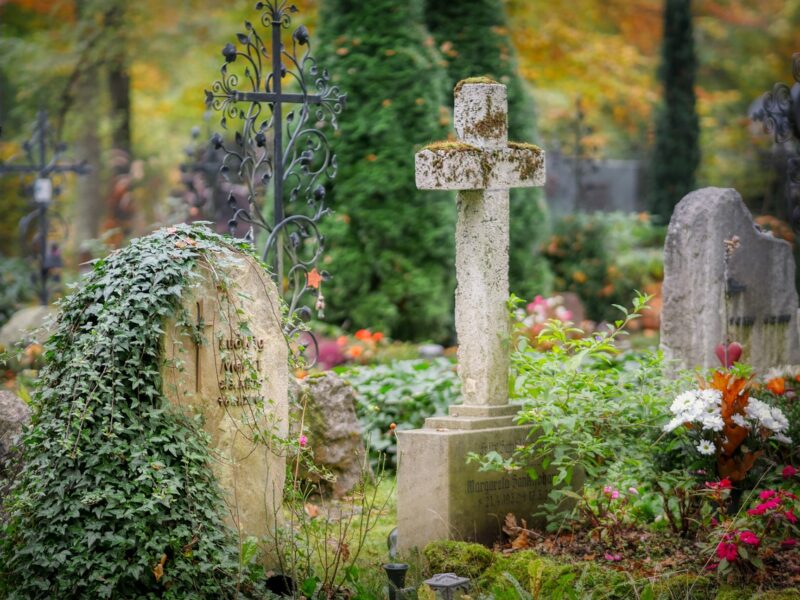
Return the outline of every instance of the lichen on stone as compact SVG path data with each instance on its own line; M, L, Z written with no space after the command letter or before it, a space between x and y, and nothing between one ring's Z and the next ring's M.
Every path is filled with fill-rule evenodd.
M497 85L500 83L486 76L478 76L476 77L471 77L461 80L455 85L454 90L454 94L458 94L464 85L473 84L493 84Z
M508 142L508 148L516 150L522 150L526 153L516 157L516 170L519 175L521 180L533 179L542 165L543 155L543 151L538 147L532 144L513 142Z
M434 142L423 147L422 150L429 150L435 152L443 151L446 152L459 152L480 151L480 149L475 146L463 142L451 141L437 141L439 142Z

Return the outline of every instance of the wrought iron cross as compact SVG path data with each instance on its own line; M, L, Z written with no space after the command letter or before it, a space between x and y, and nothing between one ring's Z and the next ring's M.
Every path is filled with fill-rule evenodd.
M60 188L53 185L53 176L65 173L87 174L90 168L86 162L76 163L59 163L67 145L53 141L46 111L40 110L30 139L22 145L28 162L22 164L0 163L0 175L12 173L27 174L34 174L33 197L36 208L20 220L20 233L24 244L35 218L38 223L32 239L35 246L34 252L39 263L38 284L38 292L40 303L45 306L49 300L49 281L51 271L63 265L57 243L48 248L50 225L48 212L53 200L60 192ZM52 156L48 158L48 146L53 146Z
M792 143L793 150L787 161L787 181L786 186L787 206L792 226L796 231L800 231L800 52L792 55L792 72L795 83L790 87L783 83L776 83L771 91L764 94L759 108L752 115L753 121L760 121L768 132L772 134L776 144Z
M300 299L307 291L315 295L317 311L325 307L320 285L329 275L316 270L316 264L324 249L324 238L317 227L320 219L329 212L324 203L325 193L324 180L336 177L337 163L322 128L327 124L337 128L337 117L344 108L346 96L330 82L330 76L311 55L308 30L302 25L293 31L289 48L282 41L282 30L289 28L296 7L285 0L270 0L256 4L262 26L270 29L269 49L251 22L245 22L245 32L236 35L241 49L229 42L222 51L225 61L220 70L221 76L206 93L206 104L222 112L221 125L227 129L228 119L241 120L241 129L235 132L234 144L227 144L219 133L212 138L214 147L225 151L221 172L229 178L233 170L248 189L248 208L238 208L233 194L228 198L234 213L229 223L233 233L240 220L250 225L246 239L256 245L259 230L267 233L261 254L262 259L272 265L280 289L291 290L289 313L305 319L311 315L310 309L300 306ZM273 191L272 216L266 215L259 197L270 183ZM284 202L294 203L301 198L306 200L307 207L288 210ZM263 105L269 109L262 118ZM295 87L297 92L284 90Z

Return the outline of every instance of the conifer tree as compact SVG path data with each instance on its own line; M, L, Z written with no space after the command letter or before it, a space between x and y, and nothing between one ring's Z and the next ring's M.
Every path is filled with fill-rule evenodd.
M335 82L347 93L347 107L340 119L340 129L332 141L340 169L332 187L330 204L336 213L324 222L327 252L323 265L334 277L326 287L328 322L350 325L350 329L372 328L402 339L445 341L452 333L455 204L452 196L441 192L425 192L415 189L414 152L422 145L446 137L450 126L446 75L432 39L424 28L422 0L326 0L320 8L319 63L329 69Z
M663 87L663 101L656 118L656 136L652 167L651 210L668 222L674 207L686 193L692 191L695 181L694 175L700 161L699 126L695 105L694 83L697 66L694 47L691 8L691 0L664 0L664 30L662 46L662 61L659 74Z
M511 41L501 0L471 0L466 9L464 3L449 0L426 0L425 21L447 63L451 88L462 79L474 76L487 76L507 85L509 116L509 138L516 141L535 142L537 137L535 113L533 100L518 72L515 51ZM540 255L540 246L546 235L548 216L541 189L511 189L510 256L510 284L512 291L523 297L529 297L533 294L549 292L552 277L546 259Z

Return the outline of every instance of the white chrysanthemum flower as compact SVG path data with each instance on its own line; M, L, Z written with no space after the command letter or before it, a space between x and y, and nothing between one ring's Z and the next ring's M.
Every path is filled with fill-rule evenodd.
M788 444L792 444L792 439L788 436L782 433L776 433L771 437L780 443Z
M686 422L681 416L677 416L672 419L664 426L663 430L666 432L670 432L674 430L678 427L682 425Z
M696 447L697 451L701 454L706 455L710 455L714 454L715 450L714 444L707 440L701 440Z
M724 427L724 421L719 413L714 414L708 413L704 413L699 420L703 429L714 431L722 431Z
M722 392L716 389L704 389L699 392L699 397L706 405L711 406L721 406L722 398Z
M737 413L736 413L732 415L731 420L737 425L744 428L748 427L747 421L745 419L741 414Z

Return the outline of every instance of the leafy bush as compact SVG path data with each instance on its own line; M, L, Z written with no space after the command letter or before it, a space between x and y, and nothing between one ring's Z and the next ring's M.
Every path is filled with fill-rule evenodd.
M387 468L396 468L396 443L393 424L400 430L420 428L424 423L425 418L446 414L449 405L458 403L460 383L455 371L455 365L445 357L432 360L406 360L380 365L356 367L338 370L354 387L357 393L357 412L363 433L369 446L372 461L376 462L380 460L381 455L385 455Z
M452 98L440 57L423 26L423 0L354 2L350 0L330 0L320 4L319 63L326 66L346 94L349 108L330 144L339 158L338 175L331 187L332 205L337 214L326 221L327 269L336 274L326 291L328 320L339 324L349 322L352 328L373 327L396 339L447 339L452 332L454 226L455 210L450 193L417 190L414 180L414 146L446 138L450 124L449 108Z
M573 214L562 218L553 225L553 233L544 250L555 275L554 289L561 292L574 291L584 302L588 317L596 321L611 320L617 316L612 304L625 304L635 290L643 290L650 283L661 280L663 276L663 260L662 256L665 228L654 225L646 215L628 215L620 213Z
M9 598L187 598L219 598L246 591L238 541L224 522L225 504L211 469L210 441L198 423L171 409L161 390L162 330L157 324L172 316L182 319L177 310L182 290L192 282L192 265L210 254L233 253L231 242L205 229L181 226L132 241L129 246L96 263L79 288L63 301L55 333L45 345L46 365L33 398L34 415L23 444L24 467L4 507L9 519L0 538L0 589Z

